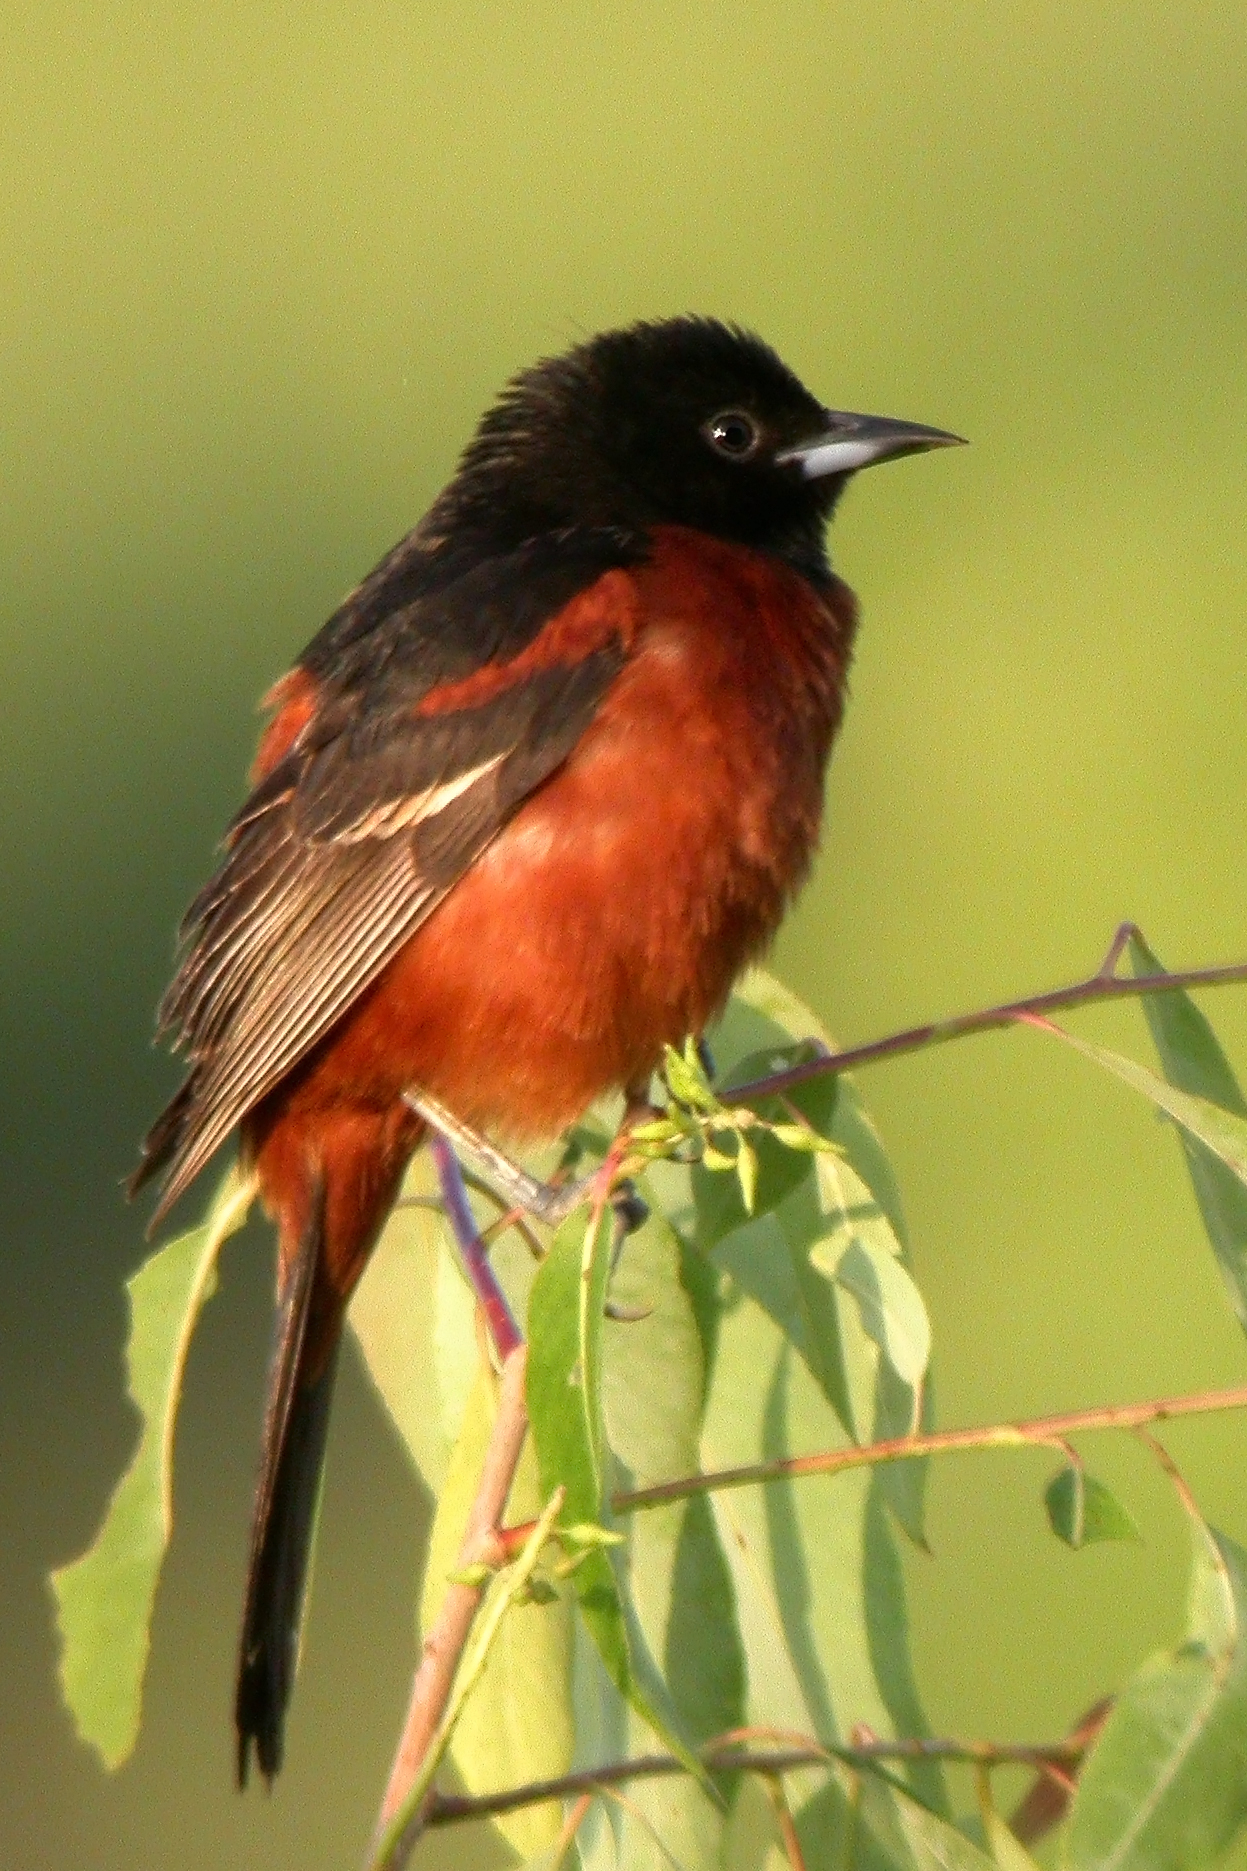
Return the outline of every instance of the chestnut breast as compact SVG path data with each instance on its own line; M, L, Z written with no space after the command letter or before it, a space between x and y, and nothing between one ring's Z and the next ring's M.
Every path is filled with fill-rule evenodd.
M721 1007L737 974L773 935L787 902L804 877L817 842L826 758L839 717L855 615L853 596L838 580L823 592L778 560L672 527L656 533L652 558L634 571L633 651L568 760L521 807L335 1032L325 1068L358 1086L374 1071L379 1102L418 1083L472 1125L515 1141L557 1134L605 1089L645 1080L668 1044L702 1028ZM316 1095L316 1064L300 1092Z

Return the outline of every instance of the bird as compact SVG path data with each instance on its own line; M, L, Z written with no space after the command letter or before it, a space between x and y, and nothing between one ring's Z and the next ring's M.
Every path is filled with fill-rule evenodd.
M642 1097L667 1047L704 1032L744 968L765 950L816 853L828 756L843 712L858 606L826 555L826 526L850 477L869 465L960 441L946 430L825 408L768 344L739 326L690 314L604 331L518 373L482 417L450 480L421 520L347 597L263 701L270 715L218 866L182 922L180 961L157 1025L187 1057L186 1080L147 1135L129 1191L164 1175L153 1228L233 1133L278 1234L276 1315L235 1695L237 1781L245 1786L252 1752L268 1783L280 1769L336 1359L347 1304L426 1128L405 1095L422 1091L471 1130L513 1146L556 1137L608 1090Z

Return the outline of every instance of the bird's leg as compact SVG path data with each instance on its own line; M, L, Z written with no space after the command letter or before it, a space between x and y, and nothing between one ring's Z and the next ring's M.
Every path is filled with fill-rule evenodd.
M464 1123L437 1100L420 1090L404 1094L407 1105L445 1138L479 1175L512 1207L554 1228L590 1195L598 1172L563 1183L542 1183L476 1131ZM649 1210L631 1185L625 1183L612 1193L611 1201L621 1225L620 1239L643 1224ZM646 1098L630 1091L621 1130L653 1114Z

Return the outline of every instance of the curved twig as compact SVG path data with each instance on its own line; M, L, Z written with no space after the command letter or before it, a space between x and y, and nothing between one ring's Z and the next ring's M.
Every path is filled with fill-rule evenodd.
M1009 1027L1025 1015L1040 1015L1071 1007L1171 990L1218 986L1247 982L1247 962L1176 972L1163 971L1149 975L1125 976L1116 973L1118 963L1132 936L1140 933L1132 922L1121 924L1096 973L1069 986L915 1027L842 1051L827 1053L768 1076L730 1087L722 1094L739 1103L781 1093L826 1074L836 1074L887 1058L900 1056L971 1034Z
M1046 1744L1000 1744L952 1739L879 1739L855 1745L821 1744L814 1737L786 1736L787 1745L751 1750L723 1736L698 1751L698 1758L710 1772L755 1772L771 1778L804 1767L839 1763L865 1769L888 1761L939 1760L971 1762L988 1766L1004 1765L1077 1767L1084 1749L1075 1739ZM478 1796L434 1795L429 1803L425 1822L429 1828L504 1814L552 1799L566 1799L637 1780L686 1773L687 1767L673 1755L658 1754L617 1761L520 1787Z
M455 1673L486 1586L455 1580L448 1585L435 1621L424 1643L414 1678L407 1716L377 1821L370 1863L416 1783L449 1701ZM477 1490L458 1555L456 1569L461 1574L483 1562L495 1566L506 1556L496 1529L514 1478L527 1428L525 1393L526 1348L522 1343L511 1351L503 1366L496 1417ZM390 1864L401 1864L404 1858L391 1855Z
M1007 1447L1056 1447L1068 1456L1064 1440L1073 1433L1092 1430L1138 1431L1148 1425L1178 1417L1247 1408L1247 1385L1126 1404L1102 1406L1014 1422L913 1435L802 1456L784 1458L670 1480L643 1489L619 1492L611 1500L612 1513L619 1515L718 1490L817 1475L825 1475L917 1457ZM531 1532L531 1522L501 1529L499 1537L508 1554L518 1549Z

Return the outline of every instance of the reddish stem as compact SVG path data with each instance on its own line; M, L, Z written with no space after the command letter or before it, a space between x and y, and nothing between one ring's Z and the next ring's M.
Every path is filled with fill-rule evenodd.
M1247 1408L1247 1385L1128 1404L1101 1406L1022 1421L905 1436L803 1456L779 1458L706 1474L694 1474L615 1495L611 1501L612 1513L619 1515L722 1489L827 1474L930 1455L1020 1446L1057 1447L1069 1456L1066 1438L1077 1431L1106 1430L1139 1431L1142 1426L1189 1415ZM531 1532L532 1522L499 1529L499 1538L508 1556L519 1550Z
M1119 976L1115 966L1137 928L1131 923L1121 924L1099 970L1084 980L1067 987L915 1027L846 1050L830 1052L777 1073L726 1089L723 1095L736 1103L749 1103L787 1090L821 1076L839 1073L886 1058L904 1055L969 1034L1004 1028L1025 1019L1066 1008L1157 992L1247 982L1247 962L1218 967L1138 976Z
M431 1128L428 1143L437 1169L444 1207L461 1254L470 1283L487 1321L500 1359L504 1360L525 1341L493 1270L469 1203L462 1171L455 1153L445 1138Z

